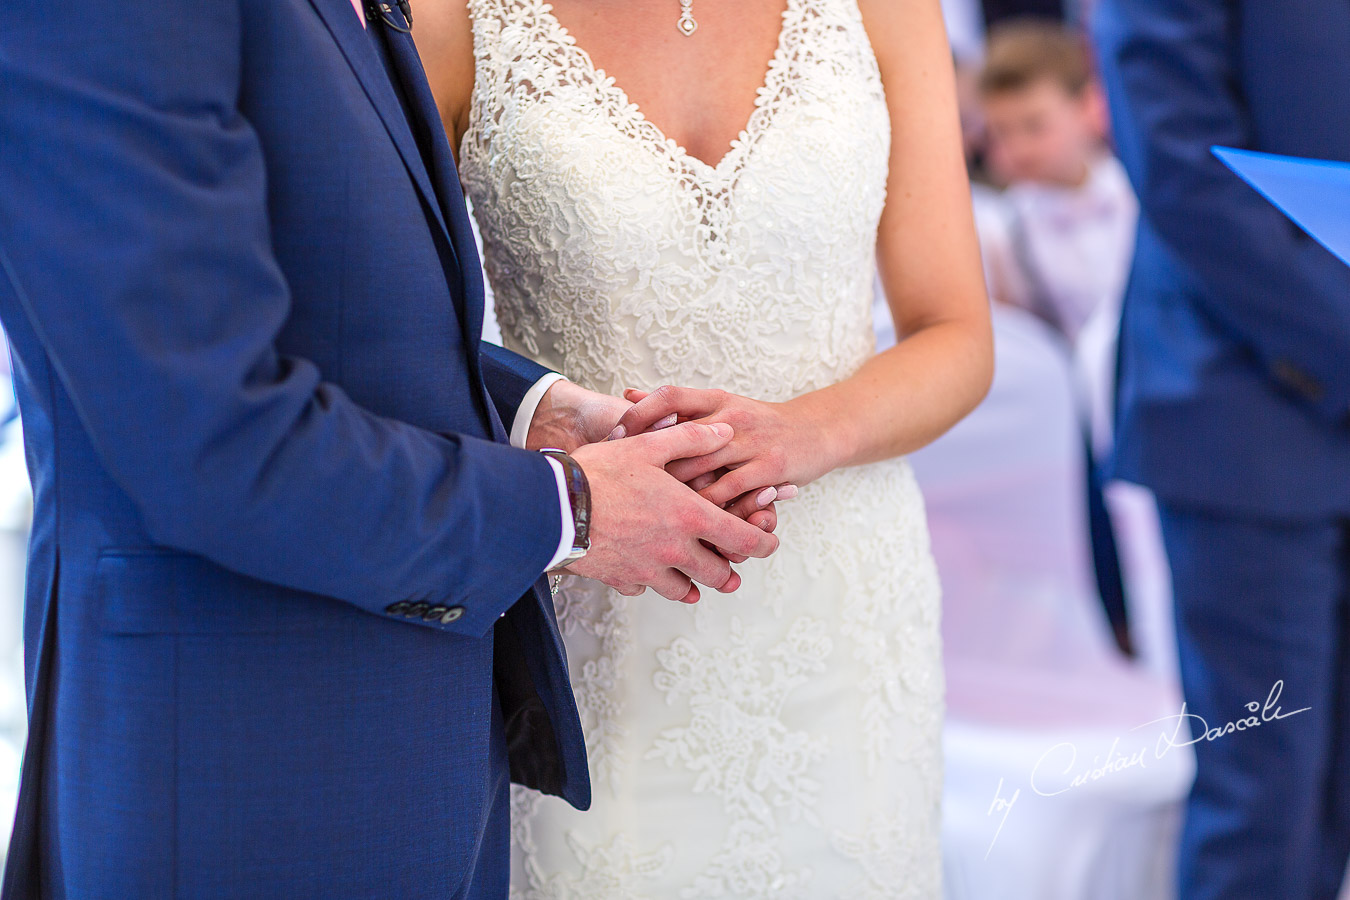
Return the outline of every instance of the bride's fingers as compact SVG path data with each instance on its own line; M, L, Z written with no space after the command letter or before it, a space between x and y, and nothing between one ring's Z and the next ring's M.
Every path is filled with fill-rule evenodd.
M685 483L689 488L696 492L700 491L714 483L720 475L717 471L712 471L696 477Z
M750 516L756 512L770 507L777 500L777 487L766 487L753 490L735 499L727 508L732 514L748 521Z
M773 473L766 471L767 467L756 461L735 469L720 478L712 485L698 492L703 497L719 507L723 507L751 491L766 491L770 489L761 487L767 482L774 483ZM775 494L770 500L776 499L776 487Z
M734 442L710 454L673 461L667 467L667 471L678 480L687 484L704 475L725 468L731 468L746 458L745 448L738 448Z
M671 413L651 426L647 431L657 431L676 424L680 421L679 413ZM635 404L650 396L650 392L630 388L624 390L623 395L631 404Z
M647 429L643 434L648 434L657 432L673 426L681 422L677 414L672 414L660 420ZM606 439L612 441L628 436L627 427L617 426Z
M646 395L623 414L614 431L614 436L636 435L644 433L657 423L673 414L687 418L698 418L711 415L718 409L725 395L721 392L678 387L665 385Z
M769 533L773 533L776 529L778 522L777 509L776 505L772 505L767 508L751 514L745 521L760 528Z
M649 392L631 388L625 388L622 393L623 398L630 403L630 410L635 404L649 396ZM609 441L617 440L632 434L621 420L612 430L605 440Z

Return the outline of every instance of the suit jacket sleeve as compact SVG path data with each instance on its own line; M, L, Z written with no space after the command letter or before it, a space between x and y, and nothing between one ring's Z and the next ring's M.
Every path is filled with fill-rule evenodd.
M1104 0L1097 10L1095 28L1120 154L1141 199L1141 212L1147 224L1204 286L1197 298L1205 312L1254 350L1272 378L1293 389L1315 413L1332 422L1350 422L1350 418L1350 270L1287 221L1210 153L1212 144L1258 149L1240 89L1241 73L1235 70L1238 3L1228 0Z
M552 371L524 357L491 343L484 341L482 345L481 359L485 385L501 419L508 431L512 429L513 422L524 398L532 386Z
M279 353L274 342L291 308L288 286L270 247L265 161L257 134L239 110L241 31L239 4L225 0L181 0L149 12L94 0L66 0L32 16L8 16L0 31L0 289L10 291L24 310L107 470L140 508L149 537L253 577L346 600L377 614L399 599L464 607L461 619L426 626L480 636L539 578L557 546L561 525L553 470L541 456L465 435L435 433L374 414L322 378L312 361Z

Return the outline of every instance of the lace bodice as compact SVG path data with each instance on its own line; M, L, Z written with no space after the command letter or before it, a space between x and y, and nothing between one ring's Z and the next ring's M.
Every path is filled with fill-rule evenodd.
M876 227L884 204L891 129L878 69L855 0L788 0L778 45L746 128L715 167L691 156L644 117L613 79L596 68L542 0L471 0L478 68L469 128L463 140L461 173L484 231L484 258L506 344L594 389L612 392L673 381L695 387L718 387L768 400L784 400L850 376L874 352L870 308L874 280Z

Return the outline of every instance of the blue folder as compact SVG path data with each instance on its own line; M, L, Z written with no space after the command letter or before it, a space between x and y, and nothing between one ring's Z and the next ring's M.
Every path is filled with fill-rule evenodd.
M1216 146L1211 149L1217 157L1328 250L1350 265L1350 163L1297 158Z

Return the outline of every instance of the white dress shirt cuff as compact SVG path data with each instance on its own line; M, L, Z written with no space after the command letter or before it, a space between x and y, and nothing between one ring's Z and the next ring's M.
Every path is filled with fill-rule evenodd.
M558 494L561 511L561 536L558 550L547 566L546 571L551 570L561 563L571 552L575 539L575 529L571 504L568 494L565 474L562 464L555 459L548 457L548 461L553 468L558 489Z
M559 381L568 380L559 373L549 373L541 378L529 389L519 406L513 421L510 436L510 442L512 446L523 449L526 447L529 428L539 405L547 391Z
M525 449L530 426L539 405L547 391L560 380L567 380L559 373L549 373L538 380L527 392L518 408L512 424L510 442L514 447ZM558 549L545 571L555 568L571 552L575 538L575 529L564 469L557 460L548 459L554 471L558 492L562 526Z

